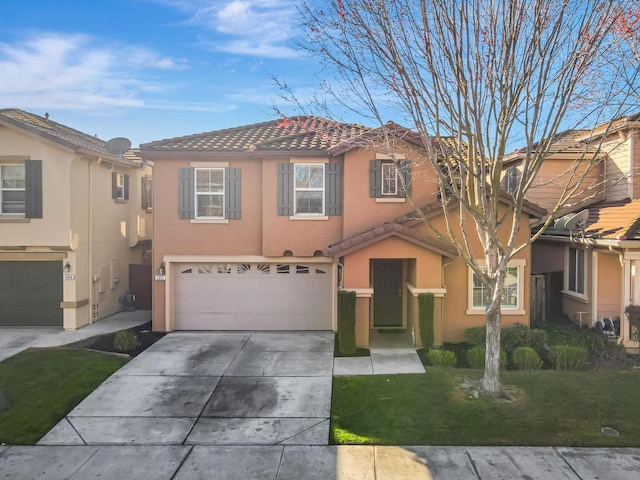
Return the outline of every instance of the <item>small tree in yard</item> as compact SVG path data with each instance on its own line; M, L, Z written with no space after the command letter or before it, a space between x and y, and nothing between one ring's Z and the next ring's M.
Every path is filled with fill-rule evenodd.
M615 116L625 107L626 95L620 88L621 72L602 66L612 65L616 36L612 34L626 3L607 0L330 0L319 2L309 0L300 8L306 35L302 48L321 60L328 81L322 83L339 103L380 126L372 148L395 157L397 138L410 132L385 123L381 112L393 109L419 137L423 161L430 163L437 174L439 190L442 196L447 229L434 233L452 244L483 284L487 295L486 318L486 358L482 389L499 394L501 306L508 261L526 245L517 241L524 199L557 134L564 128L591 127ZM503 164L513 146L524 147L523 169L506 207L501 187ZM547 222L579 190L580 180L595 161L591 144L557 204L546 218ZM471 244L479 240L485 253L482 263L475 258ZM429 225L419 206L412 203L418 215ZM324 115L333 116L319 102ZM453 142L438 142L448 136Z

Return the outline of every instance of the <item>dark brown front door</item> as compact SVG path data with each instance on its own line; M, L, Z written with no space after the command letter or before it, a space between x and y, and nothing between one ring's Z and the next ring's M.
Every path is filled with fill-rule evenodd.
M137 309L146 310L151 310L152 306L152 274L151 265L143 265L129 264L129 291L135 295L135 305Z
M401 328L403 325L402 312L402 290L403 264L402 260L374 260L373 265L373 328Z

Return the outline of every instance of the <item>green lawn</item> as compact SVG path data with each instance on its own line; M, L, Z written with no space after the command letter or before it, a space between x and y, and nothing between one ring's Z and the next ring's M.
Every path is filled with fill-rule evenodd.
M9 402L11 408L0 413L0 443L15 444L32 444L36 442L112 373L126 363L125 359L111 355L71 348L52 348L27 350L0 363L0 388Z
M337 444L456 445L623 446L640 446L640 371L600 372L565 372L550 370L528 372L506 371L501 373L502 382L516 387L524 393L514 404L499 403L485 398L471 398L456 388L460 378L480 378L483 372L466 369L429 368L427 375L406 375L334 377L331 419L332 423L332 441ZM605 425L620 431L620 437L607 437L599 431Z

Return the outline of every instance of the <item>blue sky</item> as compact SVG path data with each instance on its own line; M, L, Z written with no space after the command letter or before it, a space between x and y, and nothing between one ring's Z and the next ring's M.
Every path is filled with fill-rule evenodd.
M134 146L144 142L274 119L273 102L280 102L272 75L285 80L301 98L312 94L317 79L312 62L294 48L296 8L294 0L3 0L0 4L0 108L19 108L41 115L49 113L51 119L104 139L120 136L130 137Z

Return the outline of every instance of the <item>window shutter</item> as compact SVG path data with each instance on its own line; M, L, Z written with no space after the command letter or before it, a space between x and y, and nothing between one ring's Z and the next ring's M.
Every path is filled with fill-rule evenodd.
M194 202L194 169L190 168L179 168L179 181L178 185L179 219L193 219L195 215Z
M112 173L112 197L113 199L117 199L118 195L117 186L117 173L113 172Z
M241 218L241 184L240 186L241 177L240 168L225 168L225 218L233 220Z
M123 175L124 181L124 200L128 200L129 198L129 176L127 175Z
M325 184L326 188L325 199L326 203L325 208L325 212L330 216L337 216L342 215L342 164L338 163L329 163L325 165Z
M277 214L280 216L289 216L294 214L293 185L294 164L290 163L279 163L277 167L278 197Z
M406 197L411 195L411 181L412 177L411 172L411 160L400 160L398 162L399 174L402 175L404 182L404 188L399 188L398 191L399 196Z
M25 201L25 218L43 218L42 195L42 160L27 160L25 163L25 192L26 196Z
M380 198L382 195L382 160L370 160L370 197Z
M517 184L517 170L515 166L511 166L507 171L505 182L505 190L509 193L513 195L515 192Z
M150 192L148 188L148 183L149 179L145 177L141 177L141 207L142 209L146 209L150 208Z

